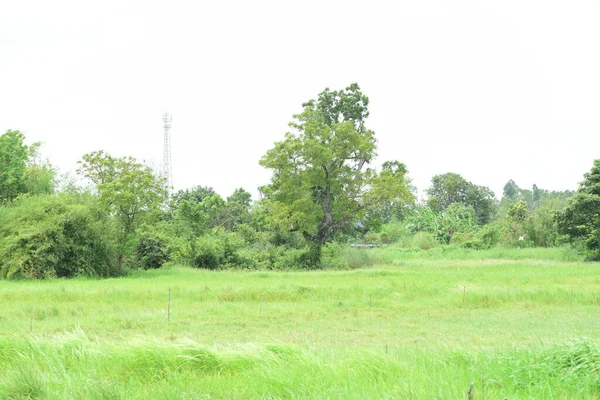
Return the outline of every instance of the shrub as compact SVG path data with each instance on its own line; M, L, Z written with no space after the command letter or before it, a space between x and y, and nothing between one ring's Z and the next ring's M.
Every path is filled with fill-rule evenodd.
M210 235L205 235L198 238L195 243L195 249L196 253L193 260L193 266L197 268L216 269L222 265L224 257L223 243L217 238Z
M247 257L241 257L241 250L247 245L244 241L238 234L231 232L226 232L220 229L215 229L210 233L199 237L195 242L195 254L192 266L198 268L215 269L229 267L243 267Z
M0 208L0 278L17 279L34 279L54 277L91 276L115 276L122 272L116 264L114 234L114 227L108 217L98 211L93 200L84 196L38 196L22 198L11 206Z
M272 251L273 257L273 261L272 268L277 270L298 269L309 269L313 266L309 263L307 263L307 257L309 256L310 248L306 247L297 249L296 248L274 247Z
M170 260L169 250L165 239L149 233L146 233L139 238L136 248L136 254L137 264L144 269L156 269L161 268L164 264Z
M345 262L350 268L355 269L362 268L374 265L376 261L374 257L372 252L368 249L358 248L346 248L343 252L343 257Z
M406 226L405 224L395 221L393 221L383 225L381 228L380 236L382 244L388 244L397 243L411 236L411 232Z
M339 243L333 242L329 243L323 247L322 252L321 263L323 268L348 268L349 264L344 257L344 249Z
M413 247L417 247L423 250L427 250L439 246L434 235L426 232L418 232L413 236L412 243Z

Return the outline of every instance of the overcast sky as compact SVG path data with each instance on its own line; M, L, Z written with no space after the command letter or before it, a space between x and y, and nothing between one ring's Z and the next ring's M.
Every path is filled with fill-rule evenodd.
M379 145L377 165L392 158L406 163L414 183L423 191L434 174L457 172L476 184L490 186L499 197L503 186L511 177L522 187L538 186L547 189L574 189L600 153L600 2L596 1L327 1L124 1L0 0L0 131L20 129L30 141L44 142L43 153L63 172L76 169L76 163L84 153L102 149L114 155L132 155L159 167L162 161L162 112L172 113L172 148L175 189L197 185L210 186L226 197L238 186L257 194L256 187L269 181L270 173L259 166L257 161L275 141L282 139L292 115L301 111L301 105L327 87L338 90L356 81L370 98L371 117L366 125L375 130Z

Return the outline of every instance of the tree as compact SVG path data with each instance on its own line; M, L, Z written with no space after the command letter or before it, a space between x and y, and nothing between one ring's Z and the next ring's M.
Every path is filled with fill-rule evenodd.
M206 198L217 194L212 187L196 186L190 189L180 190L171 196L171 208L176 209L179 205L182 200L186 200L195 203L200 203Z
M527 202L520 200L512 205L508 212L507 217L512 220L516 222L521 222L525 221L528 216L529 212L529 208Z
M567 236L571 242L582 241L587 251L588 258L596 260L600 260L600 160L595 160L591 171L585 174L577 193L569 199L567 207L556 215L559 232Z
M260 165L273 171L271 183L261 188L271 212L271 223L290 231L299 231L312 245L311 254L306 262L316 266L320 263L320 250L322 245L332 240L338 232L348 224L363 216L367 208L392 198L401 198L407 191L403 173L389 172L378 174L368 166L376 155L375 132L366 128L365 122L369 114L368 108L369 100L361 91L357 84L353 84L342 90L332 91L326 88L316 99L304 103L302 112L294 116L294 120L290 123L291 131L261 158Z
M248 223L250 220L251 194L242 188L237 188L231 196L228 197L224 207L221 212L221 226L230 231L234 231L239 225Z
M56 183L56 172L53 166L46 160L42 159L39 150L41 145L38 141L27 148L29 152L28 160L23 178L23 183L25 187L25 192L31 195L54 194Z
M158 214L167 197L167 190L164 183L164 179L155 175L152 169L141 164L131 157L114 158L100 150L83 156L78 173L92 181L98 193L100 202L108 212L116 217L121 228L120 243L125 247L130 236L143 221L149 219ZM119 263L122 262L124 248L119 253Z
M389 222L394 218L399 220L406 216L415 199L414 192L414 188L411 184L411 180L407 177L408 171L406 165L398 161L387 161L382 164L382 169L379 175L374 180L371 188L373 193L377 193L381 197L377 201L373 201L371 206L366 209L366 216L364 219L365 228L374 230L378 230L385 224Z
M11 201L19 195L26 192L26 187L24 179L28 160L30 154L28 148L24 143L25 136L19 131L8 130L6 133L0 136L0 202Z
M482 186L478 186L464 179L461 175L454 173L445 173L447 174L437 175L432 178L432 185L427 191L429 197L428 204L435 212L442 212L452 204L457 203L473 207L478 224L488 224L493 219L497 212L497 208L493 193L489 188Z
M515 182L511 179L505 185L503 189L503 197L505 197L511 199L511 200L516 198L517 194L518 194L519 188Z

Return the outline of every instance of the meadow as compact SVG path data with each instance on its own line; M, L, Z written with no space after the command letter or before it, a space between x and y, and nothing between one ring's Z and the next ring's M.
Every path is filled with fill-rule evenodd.
M0 281L0 399L469 399L494 399L600 399L600 263L585 263L574 253L561 249L493 249L488 251L432 249L428 252L391 248L351 251L348 264L363 267L346 270L298 271L208 271L176 266L161 270L137 271L124 278L27 281Z

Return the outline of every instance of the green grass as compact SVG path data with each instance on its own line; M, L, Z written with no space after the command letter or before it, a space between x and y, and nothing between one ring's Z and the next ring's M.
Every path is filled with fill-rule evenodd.
M166 270L137 272L126 278L101 280L80 279L27 282L0 282L0 399L247 399L302 399L327 398L360 399L465 399L470 383L474 382L474 399L569 399L600 398L600 264L582 262L562 249L433 250L417 252L392 247L366 251L369 258L390 264L345 271L285 272L202 271L179 267ZM169 287L171 291L171 312L167 311Z

